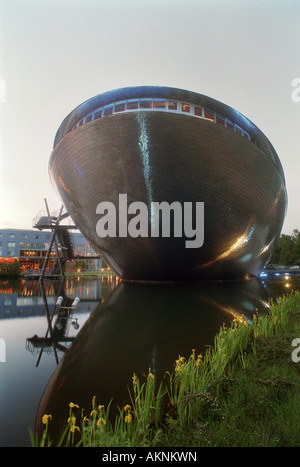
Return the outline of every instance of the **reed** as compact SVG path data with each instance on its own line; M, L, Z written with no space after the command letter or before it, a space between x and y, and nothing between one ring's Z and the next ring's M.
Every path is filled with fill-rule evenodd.
M208 348L204 354L197 355L194 348L188 358L179 355L172 372L167 372L159 385L150 369L143 382L134 374L132 378L132 388L129 394L129 403L119 410L113 425L108 417L111 403L106 407L97 404L94 396L92 400L92 408L89 414L74 414L80 410L77 404L70 402L68 424L58 445L73 446L155 446L172 445L172 432L186 432L196 425L200 434L203 430L208 408L210 413L218 414L220 421L226 414L226 404L220 417L221 406L218 397L224 389L224 382L241 370L245 372L249 363L249 356L257 351L257 342L281 333L288 328L290 313L300 309L300 292L292 293L268 304L268 313L255 315L251 323L243 317L234 320L227 328L223 325L215 337L213 346ZM45 429L40 441L34 440L32 444L45 446L51 444L47 437L48 425L51 421L51 415L44 415ZM239 409L242 395L238 394L236 403ZM214 396L211 392L214 387ZM224 430L224 424L220 425Z

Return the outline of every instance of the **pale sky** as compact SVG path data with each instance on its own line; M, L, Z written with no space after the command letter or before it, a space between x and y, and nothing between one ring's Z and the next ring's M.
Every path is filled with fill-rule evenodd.
M292 100L292 81L300 76L300 0L0 0L0 175L0 228L31 228L33 219L39 211L45 209L44 198L47 198L50 210L59 209L62 203L51 184L48 173L48 163L57 129L67 114L85 100L106 91L132 85L157 85L177 87L207 95L235 108L255 123L271 141L281 160L285 173L289 200L288 211L282 232L290 235L295 228L300 229L300 103Z

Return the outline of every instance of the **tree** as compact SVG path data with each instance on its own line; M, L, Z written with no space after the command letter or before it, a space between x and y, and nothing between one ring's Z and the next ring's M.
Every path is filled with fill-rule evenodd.
M293 232L294 242L294 249L296 260L295 259L295 264L300 264L300 234L299 230L295 229Z
M15 259L13 263L11 265L10 271L11 275L16 276L20 275L20 265L19 261Z
M0 263L0 275L5 276L9 276L16 277L20 275L20 264L18 260L16 258L13 263Z
M75 260L74 267L75 271L78 272L82 272L86 271L87 268L86 261L82 260L83 261L77 260Z
M296 228L291 235L282 234L278 240L274 251L269 263L271 264L284 265L291 265L300 264L300 233Z

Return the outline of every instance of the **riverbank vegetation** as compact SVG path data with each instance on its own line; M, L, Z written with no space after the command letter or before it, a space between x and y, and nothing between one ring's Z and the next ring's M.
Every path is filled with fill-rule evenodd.
M8 261L10 262L4 261L0 261L0 277L7 278L15 278L20 276L21 274L20 265L19 261L16 259L13 261Z
M294 292L269 304L268 313L255 315L252 323L242 318L233 321L229 327L223 326L215 337L214 346L208 348L204 355L197 355L195 349L187 359L180 355L174 365L174 371L166 374L162 382L158 385L150 367L143 381L134 374L127 405L119 409L119 415L111 422L109 414L111 403L106 408L92 396L90 413L83 413L75 401L70 402L68 417L64 433L55 445L66 446L144 447L148 446L167 447L228 446L232 447L261 446L300 446L300 363L297 357L297 348L292 347L300 336L300 292ZM49 438L48 429L53 414L45 414L43 418L44 431L40 440L32 440L33 445L54 445ZM298 346L300 356L300 338Z
M294 229L292 235L282 234L276 243L275 249L269 262L269 266L283 265L288 266L300 265L300 233L298 229Z

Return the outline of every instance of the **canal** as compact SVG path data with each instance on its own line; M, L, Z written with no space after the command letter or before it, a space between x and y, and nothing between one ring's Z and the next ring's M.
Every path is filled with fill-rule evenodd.
M46 280L42 283L32 280L0 281L0 446L30 446L29 428L33 429L44 413L52 413L54 430L59 431L68 414L68 404L72 401L89 412L93 395L97 397L97 403L107 405L112 398L114 407L129 403L128 389L131 385L133 372L140 376L148 373L149 366L159 381L167 371L172 371L175 360L179 355L188 357L194 348L197 355L213 343L214 337L223 323L228 324L234 319L242 316L251 321L254 313L267 311L269 298L275 298L292 290L300 290L300 277L283 275L239 282L190 284L141 284L125 283L112 276L97 279L69 278L64 281ZM64 297L59 311L55 305L59 296ZM76 308L70 308L76 296L81 299Z

